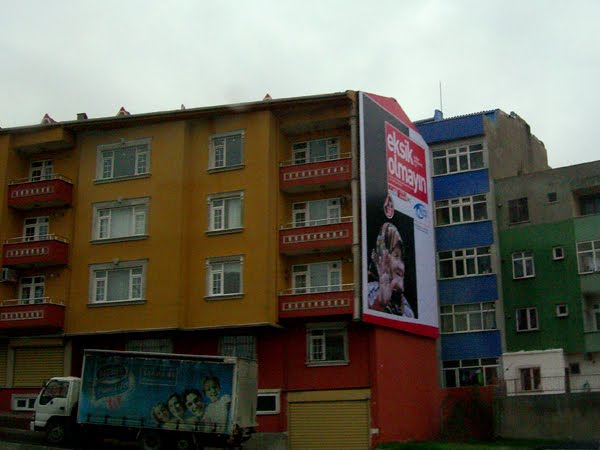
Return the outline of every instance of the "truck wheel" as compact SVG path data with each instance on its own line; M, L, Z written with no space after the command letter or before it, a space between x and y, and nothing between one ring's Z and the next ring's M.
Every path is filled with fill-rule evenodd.
M66 426L65 421L57 419L51 419L46 427L46 438L50 443L55 444L60 444L64 442L66 438Z
M175 441L175 448L178 450L191 450L193 447L192 443L188 438L184 437L182 438L177 438Z
M139 443L142 449L147 450L158 450L162 448L162 439L160 434L156 432L150 431L145 431L140 435L139 439Z

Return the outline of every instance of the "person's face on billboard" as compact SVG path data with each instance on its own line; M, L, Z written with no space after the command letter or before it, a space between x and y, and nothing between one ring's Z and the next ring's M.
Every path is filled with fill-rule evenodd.
M405 265L402 256L403 256L400 247L396 246L393 249L390 255L391 286L392 291L404 291L404 281Z
M183 406L178 396L171 396L168 401L168 404L169 410L173 416L181 416L185 413L184 412Z
M201 397L194 392L190 392L192 393L188 393L185 400L187 409L195 416L202 416L204 411L204 404Z
M220 393L220 388L218 383L213 380L207 380L204 384L204 391L206 395L210 400L212 402L214 402L218 400Z

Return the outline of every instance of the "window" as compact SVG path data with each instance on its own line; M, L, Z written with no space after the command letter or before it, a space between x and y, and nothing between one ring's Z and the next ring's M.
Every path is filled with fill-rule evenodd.
M590 241L577 243L578 269L580 275L600 271L600 240L596 241Z
M563 247L554 247L553 250L553 260L560 260L564 259L565 256Z
M209 231L222 231L240 229L242 226L242 215L243 193L237 191L236 193L220 194L209 196L208 200L209 210Z
M116 259L114 263L92 265L90 270L91 274L91 293L90 304L103 304L119 302L139 302L145 300L145 284L147 260L141 260L120 262Z
M298 227L322 225L326 224L339 223L340 219L340 198L331 199L296 203L293 204L293 226Z
M334 323L329 323L325 324L312 324L307 326L307 365L327 365L344 364L348 362L347 333L345 325Z
M210 297L237 295L242 295L242 273L243 257L233 257L231 258L215 259L207 260L207 285L208 291L206 296Z
M548 203L553 203L557 202L557 193L555 192L551 192L547 193L547 199Z
M592 310L592 324L593 328L592 331L600 331L600 304L597 303L592 306L591 312Z
M123 141L117 144L102 145L98 147L96 176L98 180L109 180L127 177L132 177L145 175L150 172L150 139L141 139L133 141Z
M67 398L67 396L69 391L70 381L50 380L43 389L40 395L40 404L45 405L55 398Z
M521 391L537 391L541 390L541 382L540 367L530 367L528 368L520 368L519 371L520 375Z
M434 175L442 175L455 173L484 168L483 144L473 144L459 147L441 150L434 150L433 155Z
M37 181L48 180L52 178L53 174L53 165L52 160L44 160L40 161L32 161L30 165L30 181Z
M596 194L583 196L579 197L579 204L581 215L600 214L600 193L594 193Z
M529 221L528 204L528 198L519 198L521 199L511 200L508 201L509 213L509 223L513 224L523 222Z
M146 352L161 353L173 353L173 341L170 339L166 339L130 339L126 341L125 346L126 351Z
M557 304L556 307L556 316L559 317L565 317L569 315L568 305L566 304Z
M24 229L23 234L25 242L34 241L48 239L49 229L49 217L32 217L24 220Z
M280 397L281 389L261 389L258 391L257 402L257 407L256 411L257 415L280 414Z
M292 286L294 294L312 293L332 291L339 291L341 288L341 261L333 261L331 262L316 263L301 265L294 265L292 268Z
M255 336L239 336L236 335L232 336L222 336L220 340L220 355L225 356L235 356L255 360L257 359L256 350L256 341Z
M35 402L38 395L32 394L13 394L11 400L11 409L14 411L33 411L35 406Z
M444 384L446 388L462 387L469 386L479 386L492 385L497 383L498 375L498 358L475 358L477 359L459 360L449 360L442 363L444 378Z
M492 273L491 258L491 247L479 247L473 248L438 252L439 276L440 279L461 277L476 275L487 274Z
M452 333L488 330L496 329L496 306L495 302L483 302L481 303L476 303L456 305L442 305L440 317L441 319L441 333Z
M538 322L537 307L530 307L526 308L516 309L516 319L517 331L529 331L538 330Z
M516 252L512 254L513 275L513 279L531 278L535 276L534 261L533 254L530 250L525 252Z
M147 222L148 198L141 198L111 202L99 203L94 205L94 219L92 236L94 240L105 240L146 237L147 235Z
M438 226L487 220L488 217L486 199L486 194L473 196L463 197L439 201L435 202L436 214L436 225Z
M241 166L243 162L243 155L244 135L244 131L235 131L231 132L210 136L209 169L215 169L236 168Z
M19 295L19 304L27 304L42 303L45 295L45 276L31 276L29 277L24 277L20 278Z
M340 154L339 149L339 138L326 138L296 143L292 145L292 155L294 164L300 164L317 162L331 160L339 158Z

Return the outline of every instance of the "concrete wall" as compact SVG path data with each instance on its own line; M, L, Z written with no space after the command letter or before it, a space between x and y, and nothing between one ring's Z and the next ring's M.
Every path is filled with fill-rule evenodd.
M587 440L600 439L600 393L593 393L525 396L518 396L498 398L494 401L495 429L495 434L503 438L530 439L554 439Z

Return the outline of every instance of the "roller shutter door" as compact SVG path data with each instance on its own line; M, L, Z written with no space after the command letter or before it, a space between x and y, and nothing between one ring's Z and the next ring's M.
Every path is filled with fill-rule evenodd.
M0 343L0 387L5 387L6 385L7 360L8 354L8 343Z
M38 387L42 385L43 381L51 377L64 375L64 352L63 347L24 347L15 349L14 380L13 387Z
M369 421L369 402L364 400L303 402L289 404L289 424L290 446L292 450L367 450L370 446Z

